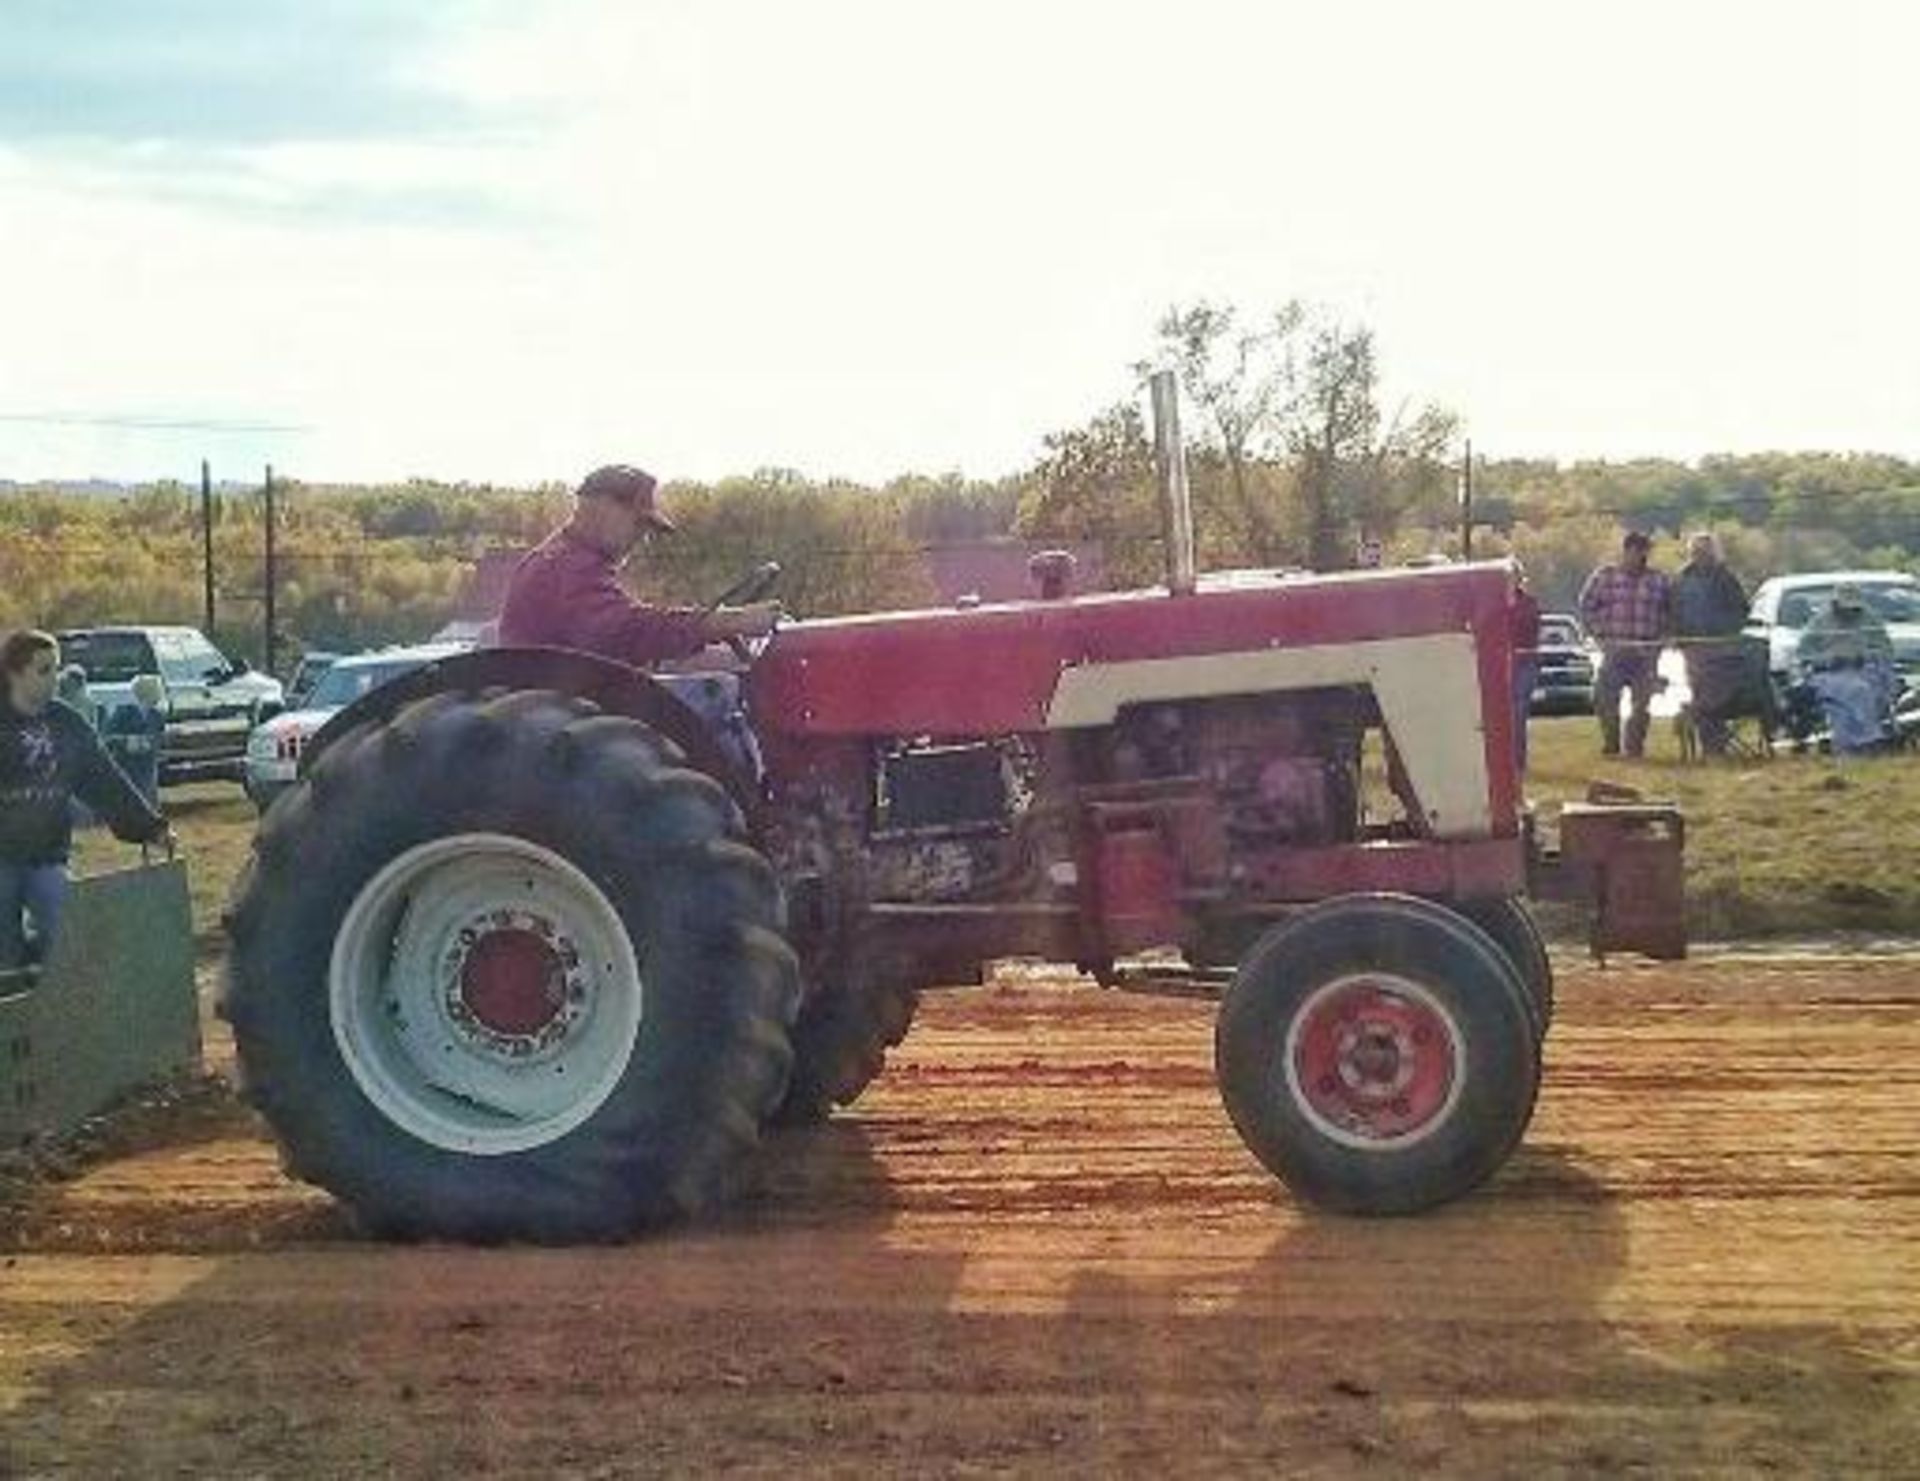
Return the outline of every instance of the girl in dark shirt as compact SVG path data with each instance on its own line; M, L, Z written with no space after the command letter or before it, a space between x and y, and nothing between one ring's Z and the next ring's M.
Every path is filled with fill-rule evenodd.
M109 758L92 726L77 712L53 698L59 666L58 642L43 632L20 631L0 642L0 969L16 968L28 961L26 921L32 919L36 956L44 960L50 948L67 891L66 865L71 846L72 803L77 797L103 818L118 838L132 843L173 842L168 822L145 800Z

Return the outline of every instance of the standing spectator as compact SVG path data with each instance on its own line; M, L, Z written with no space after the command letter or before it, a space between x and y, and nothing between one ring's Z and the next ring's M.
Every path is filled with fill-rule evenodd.
M99 728L98 707L93 700L88 688L88 677L85 669L77 664L68 664L58 671L55 697L82 718L90 728Z
M1510 613L1510 633L1513 653L1512 668L1512 701L1514 744L1518 772L1524 777L1528 764L1528 730L1533 692L1538 670L1538 653L1541 618L1540 604L1529 588L1524 569L1515 564L1516 583Z
M1741 640L1749 609L1749 598L1738 578L1722 559L1718 541L1711 532L1699 531L1690 538L1688 560L1673 582L1673 630L1682 643L1692 698L1693 716L1703 751L1709 755L1726 755L1730 737L1727 714L1739 696L1747 671Z
M167 721L162 706L164 690L157 674L140 674L131 682L132 702L118 706L106 720L105 741L109 753L151 806L158 809L159 765Z
M1623 689L1631 695L1630 714L1625 733L1625 752L1630 758L1643 756L1650 719L1650 704L1658 682L1658 656L1671 624L1671 583L1664 574L1649 568L1651 538L1642 531L1630 531L1623 539L1621 562L1598 567L1582 588L1579 605L1582 619L1603 650L1596 688L1596 705L1605 756L1621 754L1619 703Z
M19 631L0 642L0 969L19 967L28 960L26 923L32 920L37 958L44 959L50 950L68 887L66 865L71 845L71 802L77 795L101 814L121 840L173 844L168 822L144 800L109 758L98 736L78 713L54 697L59 658L57 640L42 631Z
M55 697L79 716L91 730L99 730L100 715L88 689L86 670L81 665L69 664L59 669L56 682ZM73 825L77 830L91 830L98 821L87 805L76 797L69 802Z

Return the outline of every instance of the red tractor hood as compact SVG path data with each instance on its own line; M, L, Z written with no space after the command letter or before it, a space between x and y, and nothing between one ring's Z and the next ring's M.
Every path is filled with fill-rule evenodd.
M1331 650L1398 639L1471 634L1486 679L1504 689L1509 653L1507 611L1513 587L1512 567L1499 563L1312 577L1255 572L1209 577L1195 595L1180 597L1152 590L956 610L916 611L801 623L782 629L752 670L749 690L756 729L789 734L987 736L1094 723L1084 703L1062 703L1073 672L1149 664L1178 693L1180 662L1287 649Z

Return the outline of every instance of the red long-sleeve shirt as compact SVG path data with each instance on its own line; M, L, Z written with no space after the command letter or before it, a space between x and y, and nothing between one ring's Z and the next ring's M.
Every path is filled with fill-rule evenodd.
M500 620L499 639L503 645L553 647L589 653L640 667L692 655L707 644L707 615L699 609L652 606L634 599L619 583L615 561L563 527L526 556L511 577Z

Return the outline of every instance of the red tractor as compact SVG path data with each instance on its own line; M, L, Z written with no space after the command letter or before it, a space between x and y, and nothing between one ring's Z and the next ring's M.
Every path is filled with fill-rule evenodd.
M1191 575L1175 434L1168 434L1171 579L1166 589L1073 597L1059 564L1040 571L1045 596L1016 604L794 623L733 669L662 679L577 654L492 649L448 660L374 692L315 737L298 785L271 808L235 897L227 998L246 1093L278 1134L290 1172L330 1189L372 1230L396 1236L567 1241L618 1238L723 1198L768 1125L813 1121L858 1095L908 1028L923 988L979 981L986 963L1020 956L1073 964L1106 983L1153 984L1124 962L1177 949L1196 970L1229 968L1217 1030L1217 1075L1229 1116L1253 1152L1299 1196L1337 1211L1402 1214L1465 1194L1500 1167L1528 1127L1552 1005L1549 960L1522 900L1542 871L1512 758L1508 566L1489 564L1320 577ZM1602 945L1676 954L1679 826L1670 809L1576 809L1561 834L1602 903ZM1367 755L1385 756L1391 807L1362 784Z

